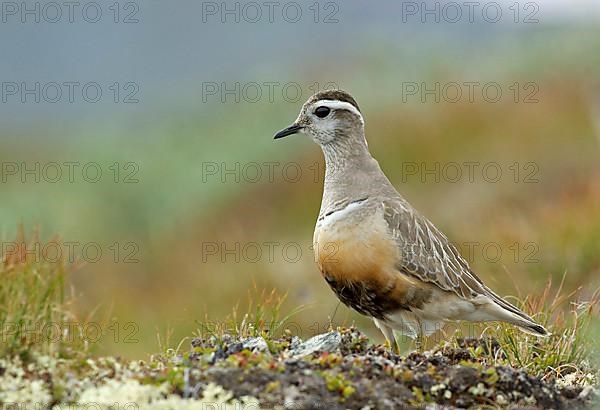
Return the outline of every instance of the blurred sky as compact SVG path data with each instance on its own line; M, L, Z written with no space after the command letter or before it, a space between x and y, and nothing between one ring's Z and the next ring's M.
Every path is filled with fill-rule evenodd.
M80 2L71 14L63 5L59 19L50 2L3 2L0 29L2 99L0 103L0 156L3 161L59 160L120 162L133 161L141 165L142 189L113 193L116 200L132 207L120 220L146 225L151 229L170 220L156 215L179 213L193 207L202 209L228 187L191 184L202 172L192 166L195 161L227 161L264 158L274 149L270 139L274 128L296 115L299 105L314 91L313 84L335 84L358 95L363 107L399 103L403 81L418 82L440 78L449 81L540 81L547 78L576 77L594 102L600 56L598 35L600 2L589 0L546 0L538 2L475 2L472 15L463 2L441 2L355 1L310 3L276 2L272 17L263 2L204 2L185 0L174 4L156 0L140 2ZM22 218L25 223L51 223L50 229L68 233L85 229L68 210L53 211L57 207L99 194L96 187L78 186L74 189L3 184L6 199L0 205L9 233L14 220ZM238 105L229 95L203 93L208 83L224 88L251 83L279 83L273 102L263 96L257 104L242 99ZM62 95L58 102L34 102L35 96L25 90L40 87L58 83ZM82 86L96 83L103 95L96 102L84 101ZM292 101L282 97L282 85L300 83L302 95ZM68 83L75 83L73 103L68 100ZM108 226L99 219L88 222L104 230ZM256 6L260 7L260 18L254 19ZM36 199L47 205L40 208Z
M44 133L31 132L31 127L43 123L46 131L57 129L62 136L83 126L100 130L119 128L123 122L148 123L148 112L156 122L185 104L198 112L210 110L210 104L200 104L201 82L206 81L288 81L306 74L307 69L329 69L324 75L332 81L356 59L373 58L376 51L390 53L383 59L401 63L399 72L406 73L407 66L421 67L435 59L427 53L446 53L446 65L459 65L464 55L502 44L502 37L519 45L515 34L525 30L543 31L560 24L597 25L600 17L600 3L593 0L547 0L536 2L476 2L472 22L468 21L468 9L460 2L447 2L460 5L462 16L456 23L444 21L443 12L446 3L383 1L372 3L361 1L321 2L318 23L314 23L314 13L309 3L302 3L302 16L296 24L285 21L283 10L287 2L278 2L271 23L265 6L260 1L262 17L255 23L251 21L251 9L235 24L235 15L225 15L226 24L221 23L221 9L235 10L236 2L207 2L184 0L174 5L165 1L152 0L141 2L119 2L119 23L114 23L115 13L108 2L99 2L103 14L97 23L85 22L82 2L74 10L73 23L69 23L68 8L61 8L62 16L56 23L48 22L55 15L52 9L40 13L41 21L35 24L33 14L22 16L24 10L44 7L48 2L18 2L16 10L4 10L0 27L0 75L3 82L66 82L98 82L107 96L110 84L134 82L139 88L137 104L113 104L107 97L92 105L77 97L75 103L20 104L17 97L9 97L0 110L1 129L39 138L48 138ZM497 24L487 23L483 17L484 6L489 3L499 4L503 16ZM441 23L431 15L421 18L421 10L435 5L440 9ZM209 3L219 7L214 14L205 13ZM242 10L250 2L237 2L237 8ZM329 14L337 22L323 23ZM496 7L487 10L490 17L494 15ZM523 23L527 16L536 23ZM450 7L446 12L449 17L455 10ZM93 18L95 9L86 10ZM123 23L128 18L138 23Z

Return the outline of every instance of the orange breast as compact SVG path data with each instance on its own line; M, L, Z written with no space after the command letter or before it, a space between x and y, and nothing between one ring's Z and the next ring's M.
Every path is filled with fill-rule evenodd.
M315 257L321 271L338 280L343 279L353 281L373 281L394 271L394 266L398 257L398 252L394 243L381 232L368 230L359 225L345 227L341 226L326 228L319 232L315 248Z
M392 309L422 308L424 303L431 298L431 290L427 285L398 270L397 266L402 256L398 247L388 231L386 223L381 214L376 214L357 223L351 219L338 221L318 227L315 232L314 243L316 261L322 273L330 284L334 284L339 289L334 289L339 297L347 289L361 287L372 294L370 300L377 300L383 307ZM355 301L349 305L360 311L368 309L355 306Z

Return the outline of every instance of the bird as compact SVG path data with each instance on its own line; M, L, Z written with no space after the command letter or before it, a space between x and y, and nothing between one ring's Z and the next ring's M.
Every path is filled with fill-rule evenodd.
M276 133L274 138L278 139L295 134L306 134L321 147L325 161L325 173L322 199L313 237L313 251L320 272L340 301L357 312L373 319L375 326L383 333L387 344L399 354L399 345L394 332L397 331L414 340L418 349L422 350L424 338L439 330L448 322L462 321L479 322L498 321L510 323L526 333L542 337L549 336L549 332L525 313L493 292L472 270L455 245L428 219L416 210L393 186L369 151L365 133L365 122L357 101L347 91L332 89L318 92L311 96L302 107L296 120L289 126Z

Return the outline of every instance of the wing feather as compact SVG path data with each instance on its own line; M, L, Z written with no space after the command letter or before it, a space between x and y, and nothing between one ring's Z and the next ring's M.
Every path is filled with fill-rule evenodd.
M408 204L400 200L383 202L385 219L402 255L398 265L399 270L414 276L423 281L432 283L447 291L452 291L462 298L471 299L482 294L489 295L491 292L473 272L468 263L460 254L457 248L428 219L421 215Z
M401 252L401 257L397 265L398 269L402 272L414 276L423 281L432 283L444 290L453 292L462 298L473 301L478 296L483 295L504 310L521 318L522 321L508 321L516 324L527 331L543 336L548 334L544 328L538 325L526 314L500 297L487 287L471 269L456 247L427 219L421 215L404 200L400 198L395 200L383 202L384 216L391 232ZM499 320L506 320L505 316Z

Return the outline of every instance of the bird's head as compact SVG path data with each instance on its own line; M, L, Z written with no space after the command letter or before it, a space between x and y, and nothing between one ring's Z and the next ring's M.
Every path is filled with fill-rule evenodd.
M364 141L364 121L357 103L351 95L341 90L325 90L312 95L303 106L298 117L291 125L277 133L274 138L278 139L292 134L303 133L307 134L318 144L323 148L332 145L345 144Z

